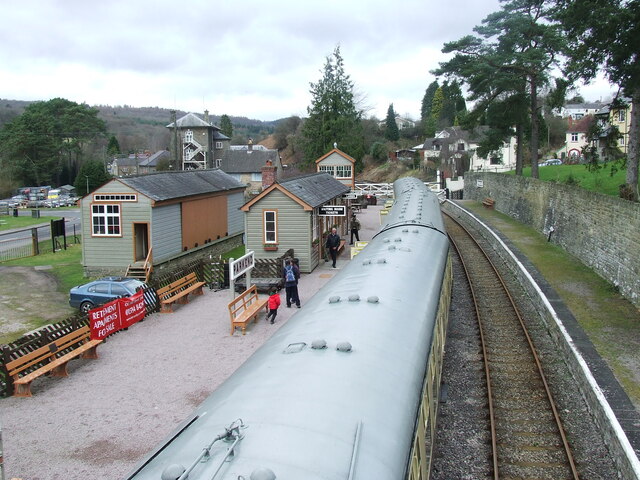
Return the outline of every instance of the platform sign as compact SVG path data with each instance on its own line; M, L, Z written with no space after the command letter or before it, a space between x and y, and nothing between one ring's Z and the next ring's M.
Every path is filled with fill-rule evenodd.
M319 207L318 206L319 213L318 211L319 216L346 216L346 205L324 205Z
M231 262L230 267L230 271L231 279L234 280L255 266L254 252L251 251L246 254L240 258Z

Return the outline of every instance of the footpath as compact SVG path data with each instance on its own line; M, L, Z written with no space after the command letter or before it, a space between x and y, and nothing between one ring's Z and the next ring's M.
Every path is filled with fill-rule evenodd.
M270 325L261 313L257 322L249 324L244 337L239 330L232 336L227 305L233 293L228 289L217 291L204 289L204 296L192 297L188 304L175 306L173 314L153 314L140 323L107 339L98 349L98 360L75 360L69 364L69 378L38 378L32 385L33 397L0 399L0 422L4 451L5 479L38 480L122 479L141 458L161 441L280 327L295 318L298 308L286 308L283 289L280 293L283 301L274 325ZM307 301L350 260L349 238L345 237L346 245L338 260L336 269L331 268L331 262L323 262L311 273L301 275L299 286L302 309ZM380 227L380 204L362 210L357 216L361 224L360 240L370 240Z

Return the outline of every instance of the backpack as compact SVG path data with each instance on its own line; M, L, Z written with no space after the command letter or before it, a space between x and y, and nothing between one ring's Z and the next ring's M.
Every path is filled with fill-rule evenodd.
M285 267L285 278L286 282L294 282L296 281L295 274L293 267L289 265Z

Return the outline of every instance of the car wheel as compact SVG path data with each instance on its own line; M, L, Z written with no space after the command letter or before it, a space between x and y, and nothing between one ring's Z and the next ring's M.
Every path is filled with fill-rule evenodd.
M88 301L84 301L80 306L80 310L83 314L87 314L93 307L94 306L92 302Z

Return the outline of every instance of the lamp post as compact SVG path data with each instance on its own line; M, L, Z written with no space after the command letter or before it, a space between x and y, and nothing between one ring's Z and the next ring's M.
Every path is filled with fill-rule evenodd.
M86 181L86 193L88 196L89 190L89 176L87 175L85 175Z

